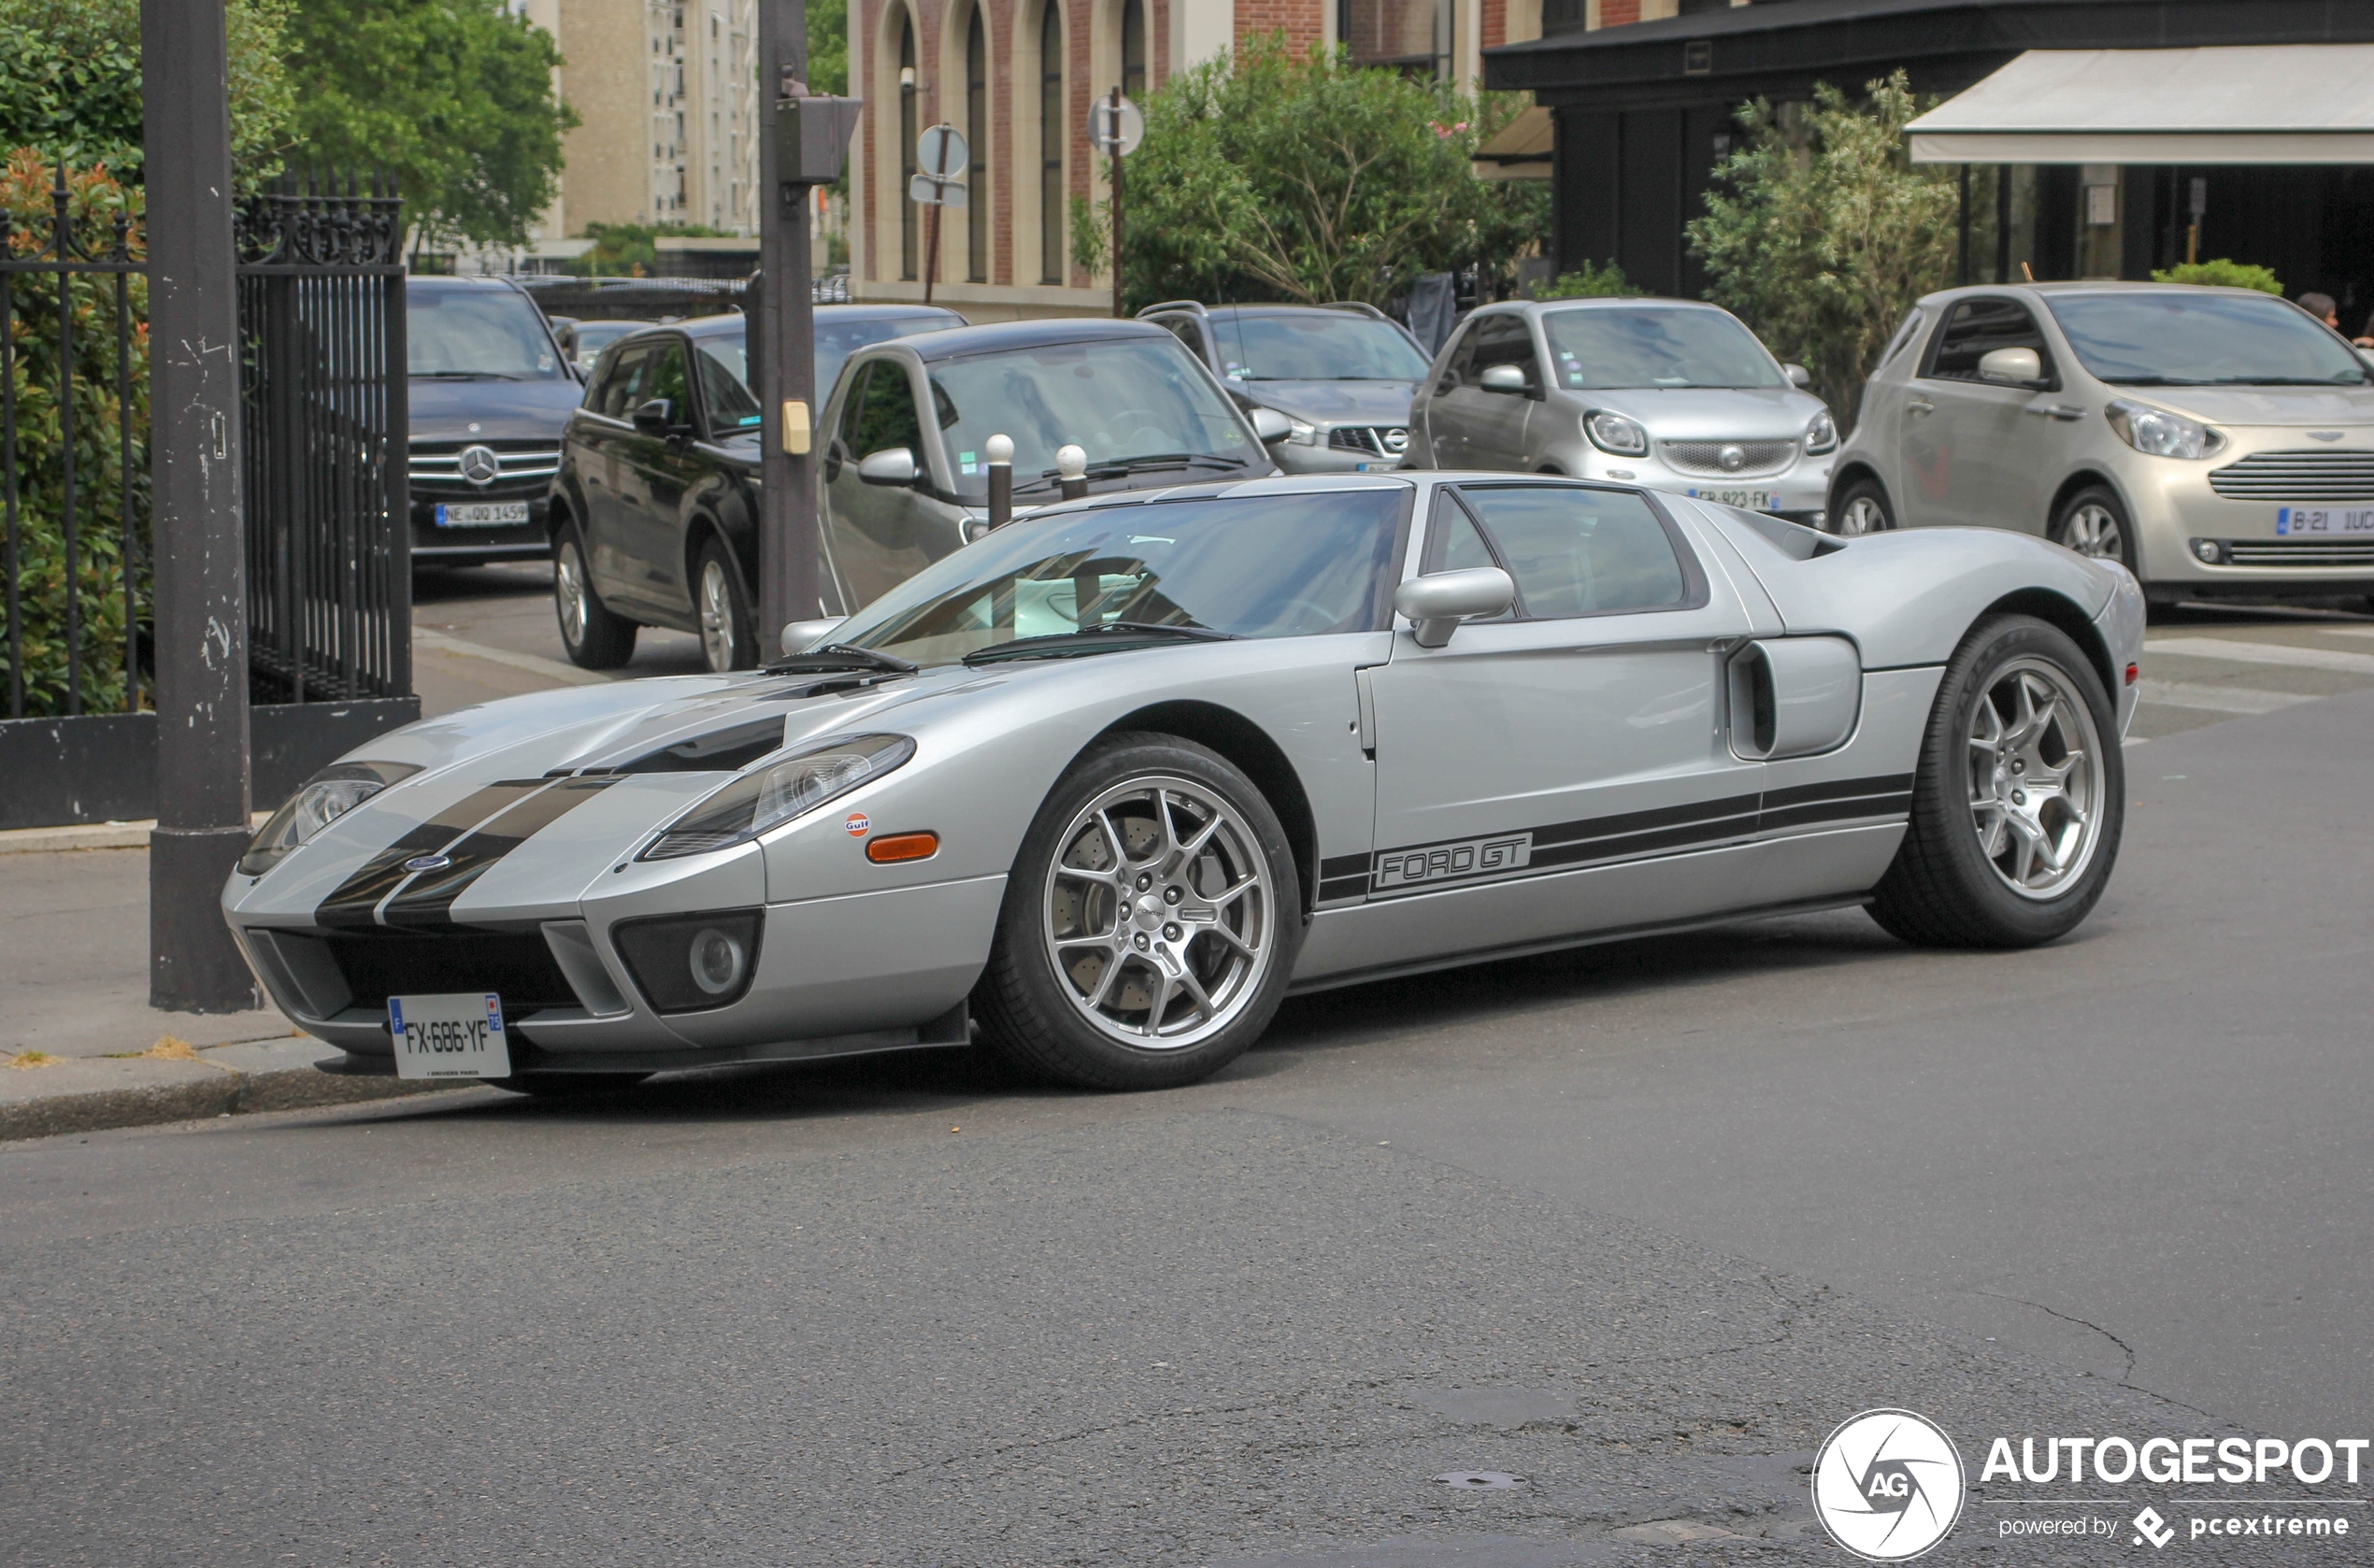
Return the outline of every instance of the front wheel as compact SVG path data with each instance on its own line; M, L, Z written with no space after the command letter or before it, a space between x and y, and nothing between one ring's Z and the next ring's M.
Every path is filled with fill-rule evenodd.
M713 537L702 545L696 566L696 604L704 655L709 671L720 674L756 666L758 652L753 616L738 572L725 548Z
M591 582L582 538L574 522L564 523L553 546L555 611L565 649L573 663L590 670L617 669L632 659L638 625L608 610L601 602Z
M2134 571L2137 565L2132 527L2119 496L2106 486L2090 484L2068 497L2053 519L2049 531L2051 540L2086 557L2116 562Z
M1300 936L1301 905L1295 862L1276 814L1249 777L1215 752L1179 736L1117 734L1089 752L1052 791L1025 839L1010 877L988 966L973 999L992 1048L1027 1072L1087 1089L1148 1090L1193 1082L1224 1066L1264 1032L1282 997Z
M2041 620L2021 615L1985 619L1970 633L1947 667L1921 748L1907 834L1869 907L1877 922L1904 940L1925 946L2015 948L2053 940L2080 924L2101 896L2116 856L2123 824L2124 769L2113 707L2097 672L2067 635Z
M1859 478L1844 491L1830 523L1829 531L1842 536L1858 536L1894 529L1895 522L1885 492L1875 478Z

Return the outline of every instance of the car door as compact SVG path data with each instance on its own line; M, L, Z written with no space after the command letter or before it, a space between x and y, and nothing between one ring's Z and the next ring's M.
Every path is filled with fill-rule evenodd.
M919 401L908 363L896 356L881 356L844 374L865 378L851 384L838 435L840 449L827 464L825 535L834 573L846 610L853 612L951 549L951 509L927 493L933 482L930 453L919 412ZM860 479L858 463L872 453L902 448L912 453L919 469L916 486L872 486Z
M581 406L575 424L583 431L579 466L584 514L581 520L589 573L596 592L607 601L632 598L629 583L640 575L626 544L634 534L622 494L630 473L628 449L635 435L630 421L638 388L649 373L651 346L638 340L620 347Z
M1372 900L1424 892L1467 881L1506 882L1507 895L1484 894L1493 945L1682 918L1723 906L1738 876L1685 877L1660 889L1654 908L1595 903L1596 880L1569 884L1571 896L1527 885L1546 873L1745 843L1753 837L1764 765L1735 757L1723 738L1723 651L1752 629L1752 612L1723 572L1705 568L1681 530L1642 493L1565 483L1468 484L1437 492L1423 570L1499 564L1519 586L1514 612L1501 620L1463 624L1442 648L1420 647L1408 628L1396 632L1389 663L1367 673L1375 722L1377 798Z
M1456 469L1466 466L1466 429L1459 413L1462 406L1452 401L1452 394L1463 383L1475 341L1474 319L1455 332L1440 357L1440 371L1432 373L1413 406L1412 418L1423 444L1426 465L1438 469Z
M1472 329L1472 341L1459 359L1457 383L1433 400L1437 420L1447 415L1460 440L1460 457L1454 466L1482 469L1522 470L1526 467L1527 426L1542 384L1530 323L1521 312L1496 312L1479 316ZM1487 391L1481 383L1486 372L1498 365L1515 365L1525 377L1526 392Z
M691 608L684 560L685 503L703 470L693 446L696 402L689 364L689 347L681 336L671 333L651 342L628 415L656 400L666 404L668 431L665 435L630 426L623 439L620 502L621 596L688 625Z
M2052 417L2060 383L2052 349L2026 304L2011 296L1979 296L1957 301L1947 310L1917 377L1902 400L1900 520L1910 525L1984 525L2041 531L2044 521L2037 494L2046 480L2047 449L2055 444L2064 421ZM2035 386L1982 380L1978 363L1989 351L2016 348L2035 350L2045 373Z

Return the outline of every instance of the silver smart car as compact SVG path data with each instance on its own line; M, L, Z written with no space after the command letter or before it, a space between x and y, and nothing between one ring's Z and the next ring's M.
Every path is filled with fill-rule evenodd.
M1616 480L1819 524L1838 435L1828 409L1802 388L1809 378L1803 367L1780 364L1740 321L1718 306L1690 301L1626 298L1509 303L1476 311L1437 356L1413 404L1410 467L1532 470Z
M1857 425L1838 459L1830 508L1835 531L1852 535L1902 526L1977 524L2024 531L2128 566L2156 600L2223 595L2353 594L2374 591L2374 377L2346 341L2292 304L2253 291L2128 282L2070 282L1950 290L1922 298L1902 324L1869 381Z

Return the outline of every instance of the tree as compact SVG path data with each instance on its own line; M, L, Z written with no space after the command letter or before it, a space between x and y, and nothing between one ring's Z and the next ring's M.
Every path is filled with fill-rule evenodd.
M2247 288L2281 297L2284 292L2281 283L2271 270L2262 265L2238 263L2224 257L2201 262L2180 264L2170 268L2153 270L2151 275L2156 282Z
M1136 305L1171 297L1384 302L1420 274L1478 264L1497 270L1545 232L1548 189L1530 183L1484 182L1474 178L1471 152L1523 107L1520 95L1494 94L1479 103L1446 87L1380 70L1351 68L1343 53L1316 48L1297 57L1273 34L1171 78L1146 101L1146 138L1125 167L1122 257L1125 295ZM1100 210L1089 225L1075 221L1076 253L1100 261L1108 216Z
M297 91L296 130L307 159L327 168L390 172L399 182L408 216L424 240L464 239L483 244L524 244L529 225L551 202L563 160L562 136L577 118L553 93L552 72L562 64L551 38L499 0L305 0L291 12L289 35L296 50L288 68Z
M830 95L846 93L848 74L847 0L809 0L806 7L808 49L808 85L812 93Z
M1781 115L1761 99L1739 111L1748 143L1717 169L1719 184L1706 193L1707 214L1686 225L1691 244L1708 267L1708 297L1740 316L1779 357L1807 364L1816 391L1850 427L1875 360L1916 298L1949 283L1957 259L1959 198L1952 171L1909 164L1902 129L1923 108L1902 70L1866 84L1867 102L1858 107L1837 88L1823 83L1801 119Z

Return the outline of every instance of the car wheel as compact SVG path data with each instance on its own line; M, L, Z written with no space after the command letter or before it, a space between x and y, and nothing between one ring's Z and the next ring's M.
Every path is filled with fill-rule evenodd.
M637 624L616 615L602 605L590 581L581 537L574 523L565 526L554 545L554 603L564 647L572 663L586 669L602 670L620 668L632 658L637 631Z
M633 1088L652 1075L641 1072L600 1072L579 1073L531 1072L481 1080L490 1086L542 1099L562 1100L588 1099Z
M2109 877L2123 830L2124 767L2113 706L2096 671L2067 635L2033 617L1986 618L1970 633L1948 666L1923 740L1906 836L1869 908L1878 922L1901 939L1925 946L2010 948L2047 942L2073 929L2092 910Z
M2081 555L2116 562L2134 571L2136 565L2132 529L2119 497L2106 486L2095 485L2081 489L2067 499L2052 520L2048 537Z
M1884 490L1876 479L1866 477L1857 478L1844 492L1829 523L1829 531L1842 536L1855 536L1895 529L1895 524Z
M1049 795L1023 845L1009 880L991 958L973 999L989 1044L1013 1064L1042 1077L1089 1089L1148 1090L1194 1082L1234 1060L1268 1026L1288 981L1303 922L1295 862L1275 812L1248 777L1214 751L1177 736L1128 734L1109 737L1081 759Z
M695 600L703 649L708 669L714 673L754 667L758 658L753 617L737 570L723 546L713 537L703 544L696 562Z

